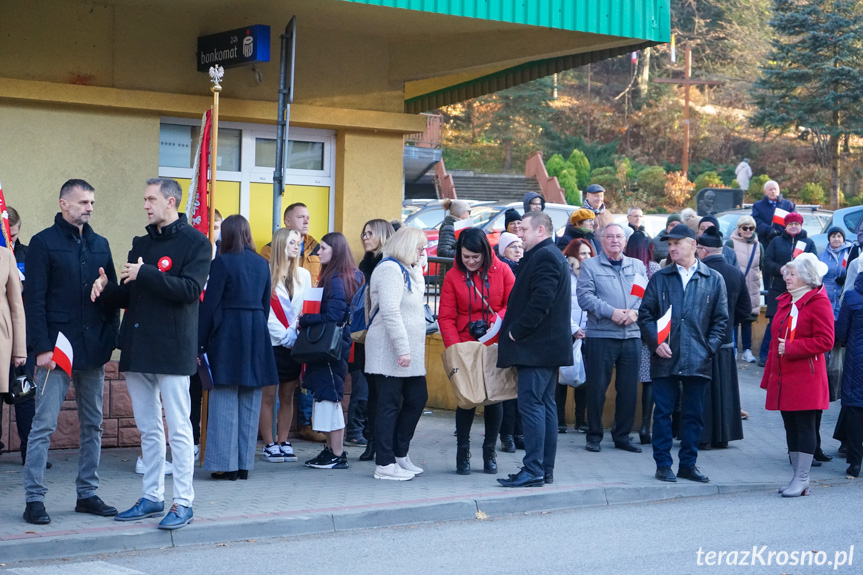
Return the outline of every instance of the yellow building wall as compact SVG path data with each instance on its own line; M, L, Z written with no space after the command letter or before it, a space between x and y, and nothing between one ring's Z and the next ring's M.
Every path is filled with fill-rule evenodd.
M215 207L223 218L240 213L240 182L217 181L216 186L215 203ZM188 193L191 180L186 178L176 178L183 191L183 197L180 206L180 211L185 213L185 209L188 199Z
M7 203L18 210L22 218L21 240L26 244L31 236L52 224L59 207L58 201L60 186L70 178L79 178L88 181L96 190L96 201L91 223L95 231L109 239L116 266L124 262L134 236L143 234L148 221L142 205L146 179L158 176L158 142L159 120L157 116L114 112L109 110L88 109L0 102L0 178Z
M223 96L238 99L276 101L278 91L280 35L290 17L291 7L282 2L256 4L254 11L238 2L233 5L179 2L152 5L137 2L115 3L84 2L68 0L0 0L0 54L15 56L0 58L0 77L173 93L196 94L206 93L210 85L208 76L196 70L197 37L254 24L270 25L270 62L258 63L259 78L249 67L228 69L225 76ZM403 84L391 82L389 76L389 45L385 38L363 34L361 29L324 30L325 21L318 16L316 24L308 18L299 20L295 76L295 103L394 112L403 112Z
M337 133L336 154L336 187L335 230L345 233L356 260L362 259L363 251L360 235L365 222L373 218L400 219L403 193L403 139L370 132L355 132L341 131Z

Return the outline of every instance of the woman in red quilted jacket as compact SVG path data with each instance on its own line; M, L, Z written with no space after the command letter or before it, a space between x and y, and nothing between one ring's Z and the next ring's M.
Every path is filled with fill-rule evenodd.
M834 320L831 303L822 285L822 279L828 268L812 254L804 253L786 264L783 271L787 292L777 297L777 309L772 325L772 339L761 385L767 391L766 410L780 410L785 425L787 444L794 471L792 481L779 491L783 497L795 497L808 494L810 468L817 445L816 435L818 415L829 407L829 394L826 369L825 353L832 349L834 342Z
M493 322L496 315L505 311L510 292L515 281L513 271L493 254L484 232L476 228L468 228L461 233L457 241L454 265L446 274L441 292L438 322L445 348L460 342L478 341ZM495 446L503 415L502 402L484 406L485 436L483 447L484 472L492 474L497 473ZM470 431L476 409L456 408L457 449L457 474L466 475L470 473Z

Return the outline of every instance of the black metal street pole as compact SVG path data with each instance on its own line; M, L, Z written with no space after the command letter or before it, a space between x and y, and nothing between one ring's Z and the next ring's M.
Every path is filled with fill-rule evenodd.
M292 17L285 29L285 33L281 35L281 57L278 105L277 128L275 167L273 178L273 232L277 231L282 225L281 210L281 197L284 190L284 177L286 152L288 140L288 130L290 114L290 106L293 100L295 46L296 42L296 17Z

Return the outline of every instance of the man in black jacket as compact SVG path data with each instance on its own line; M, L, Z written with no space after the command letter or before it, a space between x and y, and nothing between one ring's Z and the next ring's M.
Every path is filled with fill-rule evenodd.
M60 410L70 384L74 382L80 429L79 472L76 480L77 496L76 511L103 516L117 515L116 508L106 505L95 493L99 486L98 470L101 449L104 367L116 345L119 313L89 299L89 287L104 268L113 280L116 276L108 241L94 232L89 224L95 201L95 189L84 180L72 179L62 185L59 198L60 212L55 217L54 225L33 236L27 254L24 297L29 351L36 356L36 380L38 387L35 413L27 446L24 481L26 505L24 518L28 523L43 524L51 523L44 505L47 488L43 479L51 437L56 428ZM69 340L73 351L72 378L56 366L52 358L60 331Z
M176 529L191 523L194 494L192 483L194 459L192 427L190 421L190 376L197 371L197 333L200 296L209 272L212 248L206 237L188 224L185 215L179 215L177 209L183 192L175 180L164 178L147 179L144 204L148 218L147 235L134 238L127 262L120 274L121 284L113 283L103 272L93 285L91 297L94 301L101 296L110 306L126 308L120 335L121 355L119 369L126 373L126 383L132 401L136 424L141 434L144 467L143 496L132 508L117 515L116 520L129 521L162 515L164 508L164 480L165 440L162 416L163 407L169 429L173 468L174 506L158 526L163 529Z
M552 240L553 227L550 216L540 211L524 213L521 228L524 233L525 254L519 264L521 269L509 297L507 309L500 332L498 367L518 366L518 404L524 434L525 452L522 471L497 481L505 487L530 487L552 482L557 443L557 412L554 395L558 379L558 367L573 364L570 318L570 275L567 262Z
M669 256L673 263L654 274L649 283L642 301L638 322L643 341L651 351L651 371L655 403L652 446L657 469L655 475L658 480L675 482L676 478L671 469L673 460L670 452L672 446L671 415L677 399L678 390L682 388L679 464L678 476L703 483L710 481L695 467L703 421L702 417L704 394L712 376L712 358L721 346L729 318L725 285L720 274L698 261L695 256L696 244L694 232L687 226L681 225L672 229L666 236L669 246ZM665 325L663 318L670 311L670 334L660 343L658 334Z
M752 310L751 301L743 274L737 266L728 264L722 253L723 240L721 232L715 227L710 227L704 231L698 239L697 255L706 266L718 272L725 282L729 320L724 333L721 347L713 357L713 375L705 399L703 414L704 418L704 426L699 443L702 448L718 447L723 448L731 441L743 439L743 433L736 356L733 340L734 326L750 317Z

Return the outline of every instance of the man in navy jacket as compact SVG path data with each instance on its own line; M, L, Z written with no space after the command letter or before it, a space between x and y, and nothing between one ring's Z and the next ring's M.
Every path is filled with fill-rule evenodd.
M752 216L756 223L756 232L760 243L766 248L772 239L784 230L784 225L773 223L773 217L777 207L790 213L796 210L795 203L782 197L778 183L770 179L764 186L765 197L752 205Z
M129 521L162 515L164 511L164 483L165 439L162 415L162 408L169 428L172 454L174 506L158 526L163 529L178 529L193 520L192 504L194 497L192 482L194 460L192 427L190 421L190 376L197 371L197 350L198 312L201 294L209 272L213 247L205 236L189 225L185 216L178 213L177 207L183 192L175 179L154 178L147 181L144 204L150 224L146 227L147 234L136 238L120 276L122 283L118 285L103 273L93 284L91 297L95 302L101 295L111 307L126 308L120 335L121 348L120 371L126 372L126 383L132 401L136 424L141 434L144 467L143 495L132 508L117 515L116 520Z
M41 524L51 523L44 504L47 487L43 481L51 435L56 429L59 412L70 383L74 382L80 427L80 463L76 481L77 497L76 511L103 516L115 516L118 510L105 504L95 493L99 486L98 469L101 449L104 367L116 345L120 311L107 310L101 303L93 303L89 296L90 286L102 269L116 282L116 275L108 241L94 232L89 224L95 201L95 189L84 180L71 179L61 187L59 201L61 212L56 215L54 225L33 236L28 252L24 298L29 350L36 355L36 380L38 387L36 409L28 442L24 476L26 507L24 518L28 523ZM73 346L72 379L51 360L59 331Z
M498 367L518 366L518 403L524 433L525 453L522 470L506 479L497 479L504 487L530 487L552 482L557 443L557 412L555 396L559 367L573 364L572 338L570 322L571 291L569 267L560 250L556 248L552 237L553 229L551 218L542 211L526 212L522 220L526 253L519 265L520 271L509 297L507 311L500 330Z

